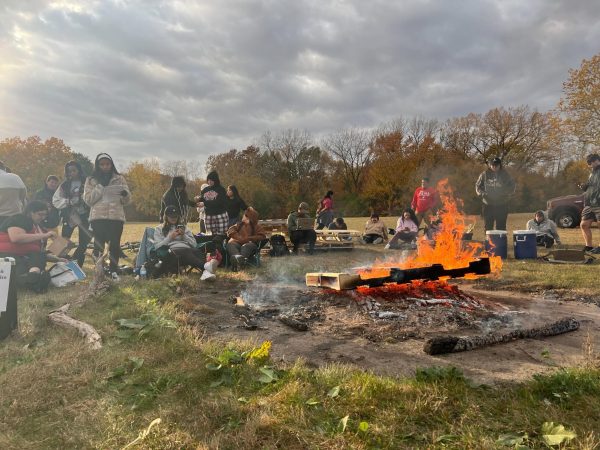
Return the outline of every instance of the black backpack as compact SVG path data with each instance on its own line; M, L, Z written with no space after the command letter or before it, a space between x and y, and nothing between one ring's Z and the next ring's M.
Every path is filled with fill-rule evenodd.
M272 256L276 257L288 255L289 253L285 239L285 236L278 234L273 234L270 239L270 243L271 249L269 253L271 257Z

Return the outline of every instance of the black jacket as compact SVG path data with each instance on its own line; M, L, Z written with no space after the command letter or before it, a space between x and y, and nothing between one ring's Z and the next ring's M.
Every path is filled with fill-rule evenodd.
M167 206L174 206L177 210L183 223L187 222L187 217L190 206L194 206L197 204L192 200L190 200L186 191L179 192L174 188L172 187L164 193L161 202L161 207L159 215L159 220L162 224L164 220L164 212Z
M245 211L248 207L244 200L238 197L233 199L228 197L227 198L226 208L228 213L229 219L235 218L239 218L240 211Z
M483 203L489 205L503 205L509 202L510 198L515 190L515 182L507 171L503 168L496 172L489 169L481 173L476 183L476 192L478 196L482 198Z

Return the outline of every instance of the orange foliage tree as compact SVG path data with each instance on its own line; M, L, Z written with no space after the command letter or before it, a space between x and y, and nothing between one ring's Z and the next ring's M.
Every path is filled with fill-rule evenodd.
M52 137L43 142L39 136L32 136L25 139L17 137L0 140L0 158L11 170L22 178L30 193L43 187L46 177L51 174L57 175L61 179L63 178L64 166L69 160L76 160L81 163L85 171L89 174L93 167L92 162L86 157L79 153L74 152L60 139Z

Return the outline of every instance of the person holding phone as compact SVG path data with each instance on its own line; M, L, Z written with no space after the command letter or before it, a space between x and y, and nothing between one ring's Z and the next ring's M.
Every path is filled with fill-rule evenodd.
M167 247L177 258L178 264L182 266L190 266L201 271L205 268L206 260L206 252L196 247L196 241L194 236L190 229L184 224L178 208L173 205L168 205L164 211L164 222L155 228L153 244L156 250L163 247ZM208 279L206 275L202 279Z
M94 254L96 258L104 252L105 244L109 245L110 271L115 278L119 271L119 258L121 254L120 241L125 221L125 215L124 206L131 202L131 194L125 178L119 173L115 167L111 156L106 153L99 153L96 158L93 173L86 180L82 197L84 201L90 208L89 222L94 236Z

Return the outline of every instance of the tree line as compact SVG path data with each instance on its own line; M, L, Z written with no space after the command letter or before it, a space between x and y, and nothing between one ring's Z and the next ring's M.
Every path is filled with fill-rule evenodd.
M169 161L161 163L154 159L135 161L122 171L130 184L134 200L128 213L129 220L157 220L161 195L168 189L172 176L183 175L188 183L188 192L193 195L198 193L203 182L202 171L217 170L224 184L235 184L246 202L254 206L264 218L283 218L303 200L314 206L327 190L335 191L335 208L342 216L366 215L372 211L392 215L407 206L422 177L429 176L433 182L446 177L462 200L467 213L477 213L480 206L474 190L475 180L489 159L499 155L516 181L518 187L510 208L515 212L544 209L547 198L576 192L574 184L587 178L588 170L582 159L584 154L600 147L600 54L582 62L580 69L569 71L569 79L563 84L563 96L555 110L541 113L526 106L494 108L483 114L472 114L443 121L419 117L394 119L373 129L352 127L338 130L317 139L308 130L291 129L264 133L244 149L234 149L210 156L204 168L194 161ZM44 141L35 136L24 139L12 138L0 141L0 159L22 177L30 190L41 188L46 176L51 173L62 175L63 166L70 159L77 159L89 173L93 164L87 157L70 149L61 139L53 138Z

